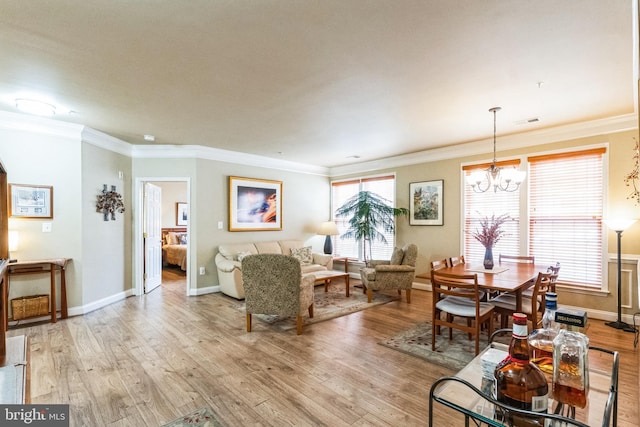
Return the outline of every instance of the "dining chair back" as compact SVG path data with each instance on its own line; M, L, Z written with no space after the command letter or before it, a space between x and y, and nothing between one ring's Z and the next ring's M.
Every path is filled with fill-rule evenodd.
M449 267L448 266L447 259L444 259L440 260L432 261L430 262L431 270L438 270Z
M481 296L478 287L477 274L456 275L442 272L438 270L431 270L432 298L432 350L435 351L435 343L436 335L440 333L440 327L449 327L449 340L453 339L452 329L457 329L465 332L475 339L475 354L479 354L479 344L482 325L486 323L488 336L492 335L493 325L493 305L486 302L481 302ZM456 318L464 318L466 323L455 322Z
M540 272L537 277L533 286L533 290L530 296L526 295L522 295L522 312L526 314L529 320L532 324L532 329L536 329L541 321L539 314L544 306L544 294L549 291L551 286L555 283L551 273ZM490 299L489 302L495 306L496 313L500 314L501 328L507 327L509 318L516 312L516 296L510 293L506 293Z
M460 264L465 264L464 254L459 256L450 257L449 260L449 266L453 267Z
M523 263L534 264L535 262L535 257L533 256L524 256L508 255L500 254L499 257L499 263L505 262L512 263Z

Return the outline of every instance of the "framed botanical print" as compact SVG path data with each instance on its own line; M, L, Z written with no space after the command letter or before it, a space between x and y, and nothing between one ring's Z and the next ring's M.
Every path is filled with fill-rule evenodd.
M410 225L443 225L443 180L429 181L410 183Z

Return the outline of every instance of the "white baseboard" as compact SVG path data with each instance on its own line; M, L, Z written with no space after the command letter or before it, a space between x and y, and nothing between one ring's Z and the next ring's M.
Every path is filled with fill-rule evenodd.
M190 289L189 291L189 295L191 296L195 296L213 293L217 293L220 292L220 286L218 285L216 286L211 286L202 288Z
M421 283L417 282L413 282L412 285L412 289L416 289L430 291L432 290L431 284Z
M89 304L77 307L70 307L68 310L69 316L73 316L82 315L96 310L102 308L111 304L125 299L128 297L133 295L133 289L129 289L129 290L115 294L97 301L95 301Z

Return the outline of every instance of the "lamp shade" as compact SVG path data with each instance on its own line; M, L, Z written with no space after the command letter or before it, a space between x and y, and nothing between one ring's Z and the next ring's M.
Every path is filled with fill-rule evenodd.
M606 219L608 220L604 220L604 222L607 226L609 228L612 230L617 231L623 231L629 227L637 221L634 219Z
M9 253L10 252L14 252L18 250L19 237L18 236L18 231L9 231L8 236Z
M317 234L322 235L328 236L333 235L338 235L339 233L337 226L334 221L326 221L321 224L318 229Z

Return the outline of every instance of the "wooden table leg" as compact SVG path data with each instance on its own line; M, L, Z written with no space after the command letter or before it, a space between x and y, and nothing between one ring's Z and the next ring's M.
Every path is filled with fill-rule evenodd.
M516 300L516 312L521 313L522 313L522 290L520 289L515 292Z
M52 323L57 323L56 300L56 286L55 273L56 269L52 263L50 266L51 294L51 299L50 303L51 307L51 319Z
M66 270L63 266L60 270L61 280L61 318L65 319L68 318L68 308L67 304L66 285Z
M346 296L347 297L351 296L350 295L349 280L349 276L348 273L345 277Z

